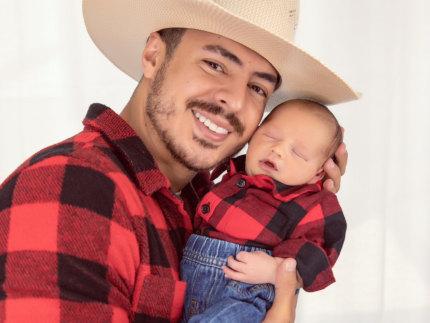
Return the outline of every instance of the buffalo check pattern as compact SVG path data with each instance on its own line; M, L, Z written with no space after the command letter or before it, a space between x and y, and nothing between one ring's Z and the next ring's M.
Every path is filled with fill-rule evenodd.
M125 121L109 108L99 104L92 104L84 121L84 130L76 136L41 151L26 161L0 187L0 322L176 322L180 318L186 283L179 281L179 265L183 248L192 231L192 219L198 199L192 185L186 186L180 198L171 190L168 180L160 171L143 143ZM196 182L200 182L199 191L209 182L208 176L196 176Z
M321 290L335 281L332 269L340 253L345 238L346 228L346 222L343 213L336 197L333 193L322 189L322 182L310 185L292 186L285 185L265 175L247 176L244 171L245 156L240 156L214 170L212 178L218 177L227 168L227 173L223 176L222 181L203 197L197 208L195 220L195 226L200 234L213 238L248 246L253 246L273 250L274 256L286 258L296 258L298 270L304 282L304 289L309 292Z

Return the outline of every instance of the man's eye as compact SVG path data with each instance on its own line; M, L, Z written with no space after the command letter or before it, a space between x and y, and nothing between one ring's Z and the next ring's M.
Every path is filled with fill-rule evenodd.
M254 85L250 85L249 87L253 90L257 92L259 94L265 97L267 97L267 95L265 91L259 87Z
M206 63L207 64L212 68L219 71L223 71L222 67L218 64L211 61L205 61Z

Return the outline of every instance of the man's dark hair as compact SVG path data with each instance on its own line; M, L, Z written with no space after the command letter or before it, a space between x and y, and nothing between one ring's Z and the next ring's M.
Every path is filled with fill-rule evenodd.
M157 31L163 41L166 45L166 56L160 69L159 74L159 79L161 83L164 73L167 67L170 60L173 56L175 50L181 41L182 37L188 29L184 28L168 28ZM132 96L134 96L136 91L135 89ZM141 82L144 77L142 74ZM149 40L149 36L147 40Z
M188 30L184 28L169 28L167 29L163 29L158 31L159 35L160 33L161 38L166 45L166 57L164 61L169 62L172 57L175 50L181 41L182 37L185 33Z

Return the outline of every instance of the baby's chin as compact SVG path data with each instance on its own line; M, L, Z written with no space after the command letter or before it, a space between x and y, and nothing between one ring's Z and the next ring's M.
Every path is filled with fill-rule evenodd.
M290 180L283 178L279 178L276 173L270 173L266 172L263 170L259 171L249 172L245 171L248 176L252 176L265 175L276 181L288 186L297 186L302 185L307 183L305 183L292 180Z
M254 176L265 175L273 179L286 185L290 185L284 183L277 178L277 176L273 176L276 174L272 173L266 172L263 170L253 170L255 171L245 169L246 174L249 176Z

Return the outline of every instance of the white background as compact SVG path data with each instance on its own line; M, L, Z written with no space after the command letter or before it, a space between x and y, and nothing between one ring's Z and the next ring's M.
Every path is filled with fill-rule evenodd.
M421 0L303 0L296 41L299 45L337 72L357 90L364 93L363 100L332 107L333 111L346 129L345 140L350 156L347 172L342 181L342 189L338 195L348 222L347 238L340 258L334 270L338 282L323 291L312 294L301 292L296 322L430 322L430 261L429 257L430 201L429 95L430 91L430 1ZM136 82L115 68L95 47L86 32L81 13L81 0L0 0L0 183L24 160L40 149L74 135L82 129L82 120L91 102L103 103L120 112L135 88Z

